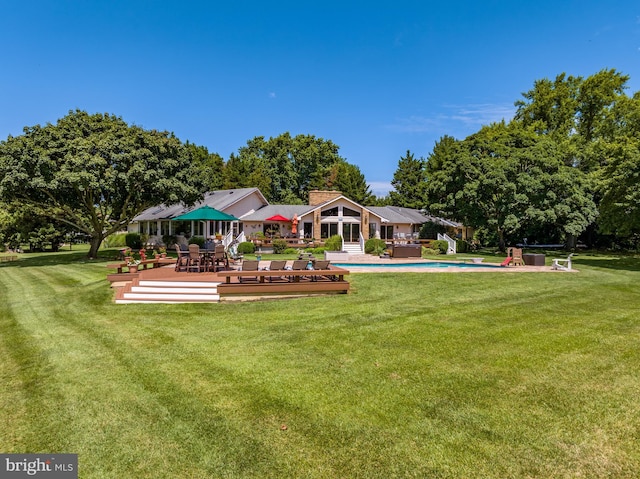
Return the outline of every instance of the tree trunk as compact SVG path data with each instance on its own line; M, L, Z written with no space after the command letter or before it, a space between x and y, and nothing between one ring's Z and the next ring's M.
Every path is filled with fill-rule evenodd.
M90 249L88 255L89 259L93 259L97 258L99 248L103 240L104 239L102 235L96 235L91 237L90 244Z
M498 233L499 245L499 249L501 252L505 252L506 251L506 247L504 238L504 234L502 229L498 229L497 231Z

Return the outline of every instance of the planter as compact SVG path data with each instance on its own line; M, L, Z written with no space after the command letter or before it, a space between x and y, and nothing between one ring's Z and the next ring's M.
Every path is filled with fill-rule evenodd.
M325 251L324 254L324 260L339 261L348 261L349 257L349 252L345 251Z
M138 271L138 265L129 265L128 267L129 273L137 273Z

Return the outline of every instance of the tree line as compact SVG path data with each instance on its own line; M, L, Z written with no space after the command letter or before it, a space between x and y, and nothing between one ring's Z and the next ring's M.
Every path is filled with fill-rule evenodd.
M586 78L560 74L553 80L541 79L515 103L516 111L513 120L490 124L461 141L447 135L440 138L427 158L417 158L409 151L400 160L392 182L394 189L387 198L393 204L427 209L431 214L446 217L476 228L484 243L503 246L528 239L529 243L564 243L571 247L581 240L590 246L615 246L638 248L640 236L640 93L625 95L629 77L609 68Z
M257 186L271 203L307 204L309 191L313 189L336 189L358 202L367 203L372 196L364 177L357 166L350 164L338 154L339 147L332 142L310 135L291 136L288 132L274 138L255 137L225 161L217 153L209 153L206 147L182 142L171 133L144 129L135 125L128 125L122 118L108 114L91 114L76 109L52 125L25 127L23 134L0 142L0 243L28 243L37 248L49 242L54 247L70 235L81 234L89 238L91 245L89 256L94 257L105 237L126 227L137 214L149 207L180 202L190 205L202 198L205 191Z
M67 234L82 234L91 239L90 256L95 256L104 237L125 227L136 214L153 205L180 202L193 205L205 191L257 186L272 204L307 204L310 189L336 189L362 205L386 204L416 208L475 227L481 243L501 245L523 241L575 245L579 240L593 246L614 244L637 248L640 229L640 153L640 93L625 95L629 77L610 68L585 78L559 74L554 80L540 79L515 102L516 114L512 120L489 124L461 141L445 134L424 159L408 151L399 161L392 182L394 189L384 199L373 196L360 169L339 155L339 147L331 141L309 135L282 134L273 138L254 137L226 160L202 146L180 141L171 132L143 129L114 115L72 111L52 125L25 127L23 134L0 142L0 245L7 242L57 243Z

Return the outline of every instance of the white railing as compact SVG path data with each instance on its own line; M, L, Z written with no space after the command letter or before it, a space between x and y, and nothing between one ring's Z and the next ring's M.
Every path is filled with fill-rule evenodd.
M365 250L365 240L361 232L359 233L359 237L360 249L363 254Z
M446 234L442 234L438 233L437 235L437 239L439 240L443 240L447 241L448 245L448 249L447 254L457 254L456 241L450 237Z
M233 231L231 228L222 239L222 244L224 245L225 251L233 241Z
M240 232L236 238L236 241L239 243L245 242L247 241L246 236L243 230L242 232Z

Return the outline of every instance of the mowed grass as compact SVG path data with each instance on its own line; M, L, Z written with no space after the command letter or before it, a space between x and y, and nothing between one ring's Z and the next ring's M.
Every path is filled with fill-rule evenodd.
M640 258L579 255L573 263L580 273L400 273L351 275L352 293L345 295L247 303L195 305L114 305L103 261L85 262L82 252L24 256L17 262L0 266L0 452L78 452L81 478L631 478L640 477Z

